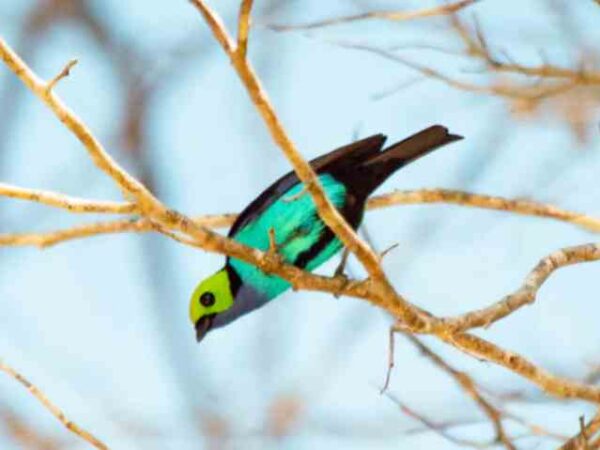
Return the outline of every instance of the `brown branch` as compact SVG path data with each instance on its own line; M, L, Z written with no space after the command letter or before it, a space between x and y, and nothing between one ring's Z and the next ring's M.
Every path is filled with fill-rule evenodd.
M397 191L372 197L367 204L367 210L375 210L400 205L411 205L439 203L502 211L525 215L549 218L570 223L592 232L600 233L600 219L541 203L525 200L518 200L445 189L424 189L420 190ZM147 232L155 230L147 219L125 219L123 220L79 225L70 229L41 233L0 234L0 245L17 246L30 246L47 247L73 239L113 233L134 232ZM76 198L46 191L25 189L0 183L0 195L36 202L65 209L72 212L91 212L120 213L135 212L136 206L132 203L106 202ZM231 226L238 215L231 213L229 214L200 216L193 219L196 225L212 228L219 228ZM379 256L384 257L385 252Z
M600 410L596 414L587 424L583 423L583 417L580 432L578 433L562 445L558 450L586 450L594 448L597 448L595 443L590 441L600 430Z
M76 136L86 149L96 166L112 178L122 190L126 196L136 199L139 207L144 210L166 214L164 208L141 183L131 176L114 161L105 150L102 145L93 135L89 129L64 103L51 89L51 82L47 83L38 78L26 64L8 45L0 36L0 57L5 63L37 97L45 103L68 129ZM60 79L61 72L55 80Z
M17 381L31 393L46 409L70 431L81 438L86 441L94 447L103 450L108 450L108 446L89 432L85 430L71 420L67 418L62 410L49 400L45 394L22 375L13 368L0 360L0 370Z
M596 71L586 70L583 66L576 70L569 68L565 68L547 63L537 66L530 66L524 65L511 61L502 61L495 57L491 52L481 29L476 22L473 32L464 24L458 16L454 15L451 18L451 23L457 34L465 45L467 55L477 58L484 62L489 69L493 71L547 79L551 78L569 80L574 83L579 84L600 84L600 72Z
M446 330L447 334L435 333L443 341L478 359L490 361L511 371L532 382L548 394L560 398L572 399L577 398L600 404L600 388L562 377L556 376L541 368L517 353L503 349L492 343L474 335L466 333L454 334Z
M392 400L400 409L403 413L417 421L427 429L432 431L451 443L463 447L467 447L481 449L493 447L496 443L492 442L482 442L466 439L458 438L448 432L446 424L440 424L436 423L409 407L392 394L386 394L386 396Z
M373 19L393 21L406 21L437 16L445 16L453 14L477 2L479 0L461 0L456 2L412 11L371 11L354 15L332 18L304 24L294 25L272 24L267 24L266 27L275 31L307 30L360 21Z
M253 0L242 0L240 7L238 22L238 40L237 46L238 58L245 59L247 54L248 38L249 31L250 27L250 15L253 4Z
M72 59L66 64L60 73L55 76L52 80L47 83L46 88L46 92L48 95L62 79L70 75L71 69L78 63L78 59Z
M404 334L419 350L423 354L430 359L433 363L451 376L474 401L488 418L493 425L496 435L496 442L502 443L504 447L510 450L515 450L516 448L507 434L502 423L502 419L503 413L493 405L482 395L473 379L464 372L458 370L449 365L448 363L416 337Z
M519 289L501 300L488 307L451 318L442 319L443 328L459 332L478 327L487 327L513 313L520 308L535 301L538 291L553 272L560 268L575 264L600 260L600 244L592 243L560 249L543 258L528 275Z
M83 199L43 190L29 189L11 185L4 183L0 183L0 196L16 199L25 200L63 209L73 213L97 213L120 214L128 214L137 212L137 206L133 203L126 203Z
M419 73L425 77L442 82L451 87L460 90L478 94L482 94L503 97L512 100L520 100L530 102L537 102L545 98L563 93L572 89L578 85L578 83L570 79L543 85L538 84L530 85L526 85L512 84L505 81L492 83L484 85L467 82L456 79L430 67L408 60L391 51L359 43L334 41L330 41L330 43L339 47L349 48L374 54L401 64Z
M371 209L385 208L395 205L423 204L432 203L443 203L471 207L509 212L517 214L550 218L567 222L596 233L600 232L600 219L566 210L550 205L528 200L511 199L495 196L491 196L447 189L421 189L423 190L398 191L373 197L369 199L367 207Z

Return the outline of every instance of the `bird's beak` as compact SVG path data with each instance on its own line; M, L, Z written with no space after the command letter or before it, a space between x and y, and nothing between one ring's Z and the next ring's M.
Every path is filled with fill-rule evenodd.
M205 337L208 332L212 328L212 324L215 316L215 314L210 314L212 315L207 315L202 317L197 321L195 325L196 333L196 339L198 343Z

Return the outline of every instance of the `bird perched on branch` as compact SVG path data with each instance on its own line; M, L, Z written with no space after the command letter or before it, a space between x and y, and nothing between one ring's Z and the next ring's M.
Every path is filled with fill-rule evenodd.
M232 239L248 246L264 251L275 248L282 260L305 270L312 271L336 254L344 246L320 218L312 198L294 172L290 172L273 183L242 211L233 225L228 235ZM328 198L355 230L362 221L367 197L395 171L422 156L442 146L461 139L458 135L450 134L444 126L434 125L384 149L385 135L377 134L337 149L310 161ZM277 276L266 274L256 267L238 259L228 257L222 269L200 282L192 294L189 311L191 320L195 327L198 343L212 329L226 325L243 315L262 306L291 287L290 283Z

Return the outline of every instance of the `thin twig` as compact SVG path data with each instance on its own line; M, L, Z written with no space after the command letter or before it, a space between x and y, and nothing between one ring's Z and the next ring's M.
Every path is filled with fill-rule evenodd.
M388 207L394 205L402 205L436 203L453 204L462 206L504 211L522 215L550 218L571 223L592 232L600 233L600 218L596 218L583 214L562 209L555 206L528 200L506 198L446 189L421 189L423 190L398 191L373 197L368 200L368 209L375 209Z
M266 24L265 26L270 29L276 31L281 31L304 30L320 28L336 25L366 20L376 19L392 21L406 21L437 16L447 16L455 13L473 4L479 0L461 0L456 2L412 11L371 11L354 15L338 17L302 24L295 25L273 24Z
M246 58L248 42L248 38L250 26L250 15L253 4L253 0L242 0L240 5L240 9L238 21L238 38L237 49L238 57L244 59Z
M129 174L114 161L84 123L74 114L52 90L48 88L49 84L39 79L27 65L8 45L0 36L0 57L6 64L37 97L41 99L74 135L79 139L97 167L111 177L122 190L127 197L135 198L139 207L143 210L165 212L163 207L141 183Z
M594 435L600 431L600 409L592 419L587 424L586 425L582 416L580 419L580 431L574 436L562 445L558 450L587 450L595 447L593 442L590 442Z
M137 206L133 203L116 202L95 200L91 200L68 196L63 194L43 190L29 189L11 185L4 183L0 183L0 196L16 199L31 201L58 208L64 209L73 213L97 213L120 214L128 214L137 212Z
M482 442L471 440L458 438L449 433L445 425L436 423L409 407L395 396L391 394L386 394L386 396L392 400L400 409L403 413L417 421L427 429L429 429L453 444L463 447L468 447L480 449L490 448L495 444L492 442Z
M0 370L17 381L29 391L46 409L70 431L89 443L94 447L101 450L108 450L108 446L89 432L85 430L71 420L67 418L63 411L57 406L49 400L47 396L38 388L12 367L0 360Z
M60 81L64 78L70 75L71 69L78 63L78 59L72 59L66 64L59 74L56 75L52 80L47 83L46 89L46 93L49 94Z
M528 275L518 290L490 306L455 317L441 320L445 327L459 332L478 327L487 327L513 313L520 308L535 301L538 291L553 272L563 267L575 264L600 260L600 244L590 243L582 245L560 249L541 259Z
M403 333L415 346L437 366L450 375L475 402L492 423L496 434L496 441L502 443L506 449L513 450L516 448L507 434L502 423L502 412L485 398L478 389L477 385L473 379L464 372L458 370L451 366L443 359L420 340L412 335Z

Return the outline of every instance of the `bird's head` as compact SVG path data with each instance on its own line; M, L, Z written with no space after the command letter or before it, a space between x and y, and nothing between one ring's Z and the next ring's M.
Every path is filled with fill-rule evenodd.
M216 316L228 310L233 306L234 298L230 277L228 270L225 268L200 282L194 291L191 298L189 310L190 318L195 328L197 341L200 342L212 327Z

